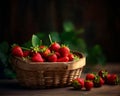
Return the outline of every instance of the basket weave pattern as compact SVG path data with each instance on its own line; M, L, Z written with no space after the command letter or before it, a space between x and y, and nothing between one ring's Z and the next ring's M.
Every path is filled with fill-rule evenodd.
M55 63L49 62L41 62L43 63L36 62L32 62L21 59L23 58L16 57L12 57L11 59L12 65L14 69L16 72L17 78L20 84L23 86L34 88L39 88L54 87L58 87L62 86L61 87L70 85L73 79L74 79L81 76L82 71L84 66L85 66L85 56L84 58L83 54L75 52L74 54L78 55L80 58L81 59L77 61L65 62L53 62Z

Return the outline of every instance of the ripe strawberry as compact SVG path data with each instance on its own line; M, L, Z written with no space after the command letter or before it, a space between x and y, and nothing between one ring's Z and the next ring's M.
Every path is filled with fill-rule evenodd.
M26 57L30 55L30 51L29 50L25 50L24 52L23 50L23 57Z
M84 87L84 79L82 78L77 78L78 82L80 83L82 88Z
M87 73L89 74L86 74L86 80L92 80L92 82L95 78L95 74L91 73Z
M74 57L75 56L71 53L68 55L69 61L73 61Z
M73 80L72 83L72 87L75 89L82 89L84 86L84 79L82 78L77 78Z
M51 44L49 48L51 51L59 52L58 51L60 47L60 44L56 42L55 42Z
M104 84L104 80L102 79L103 78L98 75L96 75L94 81L93 79L94 87L100 87Z
M100 70L98 73L98 75L102 77L103 79L104 80L105 80L108 73L108 71L106 70Z
M57 58L60 58L61 57L59 52L55 52L55 53L57 56Z
M63 45L62 45L59 50L59 53L62 54L60 55L64 57L69 55L70 54L70 50L67 46Z
M40 53L44 58L48 57L46 56L51 53L50 49L46 46L41 45L40 48Z
M23 55L23 51L21 47L17 45L15 45L14 47L13 45L12 51L12 55L22 57Z
M57 59L57 62L68 62L69 60L69 59L66 55L65 57L61 57Z
M108 74L107 77L107 84L114 85L118 85L120 82L120 80L118 76L116 75L118 74Z
M44 60L40 54L41 53L34 53L34 54L31 59L33 62L44 62Z
M93 89L94 83L90 80L85 80L84 84L85 82L84 86L87 91L91 90L92 87Z
M57 62L57 55L55 53L51 53L47 56L47 60L50 62Z

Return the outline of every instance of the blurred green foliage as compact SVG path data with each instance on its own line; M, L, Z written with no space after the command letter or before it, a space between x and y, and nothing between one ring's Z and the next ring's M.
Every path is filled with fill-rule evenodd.
M13 72L9 62L9 58L10 54L9 55L10 48L9 44L7 42L3 41L4 42L0 43L0 79L4 78L8 79L15 78L15 73Z
M61 43L59 44L64 44L68 46L71 50L75 50L81 52L83 52L85 55L87 59L86 62L89 66L90 64L94 65L98 64L105 65L106 59L105 55L103 53L101 46L98 44L93 45L95 46L90 47L88 46L83 37L81 37L82 33L83 35L85 31L85 29L81 28L77 30L75 29L74 25L70 22L65 22L63 25L63 32L47 32L49 33L44 32L40 32L36 33L37 37L39 37L39 39L43 41L40 42L46 45L50 45L49 34L51 35L52 41L55 41ZM10 45L6 42L2 42L0 45L0 76L3 76L6 78L15 78L15 74L12 70L9 63L9 53L11 52L9 52L11 48L10 49ZM21 46L25 47L29 47L28 48L32 46L32 42L30 42L38 39L38 38L33 39L35 40L30 40L27 42L26 42L22 45ZM0 77L1 78L3 77Z

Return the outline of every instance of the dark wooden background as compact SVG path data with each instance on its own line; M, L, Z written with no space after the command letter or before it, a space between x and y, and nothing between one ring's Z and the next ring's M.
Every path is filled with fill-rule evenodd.
M63 21L70 20L73 22L76 27L77 28L84 27L86 31L86 35L85 39L90 43L95 44L97 43L101 45L105 54L106 54L107 58L108 61L117 62L119 62L120 46L119 48L120 36L120 9L119 4L117 0L112 1L108 0L0 0L0 42L5 41L3 40L7 41L12 44L14 42L18 43L22 43L30 39L32 34L38 32L42 32L55 31L53 30L60 32L62 31L62 27Z

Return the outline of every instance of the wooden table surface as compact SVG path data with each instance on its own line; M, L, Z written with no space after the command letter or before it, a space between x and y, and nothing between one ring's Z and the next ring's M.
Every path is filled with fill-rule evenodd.
M73 90L73 88L71 87L58 88L44 89L27 89L20 86L19 85L17 81L15 80L0 80L0 96L120 96L120 85L111 86L109 85L103 85L102 87L98 88L92 88L92 90L91 91L79 90ZM120 75L120 64L109 64L103 68L110 70L109 71L109 72L114 73L118 73L116 74ZM100 67L96 66L94 69L94 71L98 71L99 68L100 70ZM84 73L84 70L81 76L83 79L87 73Z

